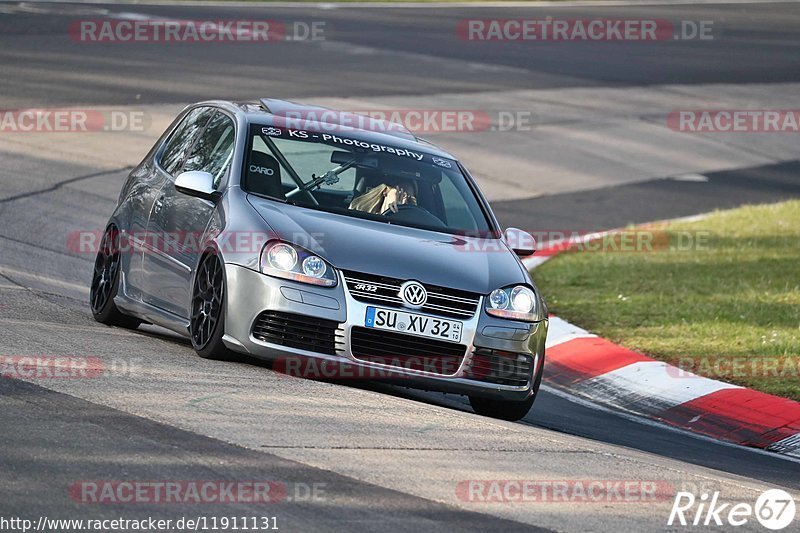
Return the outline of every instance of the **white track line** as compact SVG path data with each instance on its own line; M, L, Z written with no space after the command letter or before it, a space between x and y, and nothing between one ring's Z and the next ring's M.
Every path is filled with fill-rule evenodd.
M739 389L743 387L696 375L660 361L642 361L633 363L586 380L577 385L577 388L591 390L598 400L625 407L632 405L646 410L652 404L653 412L660 412L721 390L730 389Z
M585 330L567 322L559 317L551 316L549 319L549 324L548 333L546 341L546 347L549 348L579 338L587 338L598 337Z

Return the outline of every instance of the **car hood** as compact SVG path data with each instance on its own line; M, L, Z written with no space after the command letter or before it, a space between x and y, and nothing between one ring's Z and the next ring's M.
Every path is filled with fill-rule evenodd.
M484 294L507 285L530 282L517 257L500 240L465 237L406 227L325 212L282 203L248 194L248 201L270 226L280 239L297 244L323 257L338 269L369 273L403 279L413 279L426 283Z

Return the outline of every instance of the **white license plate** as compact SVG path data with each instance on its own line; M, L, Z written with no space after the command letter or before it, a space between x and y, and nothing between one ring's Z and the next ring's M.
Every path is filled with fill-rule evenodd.
M367 307L365 322L365 327L399 332L454 342L460 342L463 328L462 322L437 318L401 311L372 307Z

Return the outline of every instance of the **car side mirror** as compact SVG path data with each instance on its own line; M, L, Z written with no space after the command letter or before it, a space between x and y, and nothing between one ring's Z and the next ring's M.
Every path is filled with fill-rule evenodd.
M534 254L536 250L536 242L534 237L530 234L522 230L515 228L507 228L504 233L504 240L509 247L520 257L526 257Z
M214 188L214 178L211 173L203 171L187 171L178 175L175 181L175 189L180 192L187 195L215 202L221 197L221 193Z

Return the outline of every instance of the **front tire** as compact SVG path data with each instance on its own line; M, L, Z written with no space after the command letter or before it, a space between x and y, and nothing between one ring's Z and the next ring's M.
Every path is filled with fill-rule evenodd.
M90 304L93 316L96 321L111 326L116 326L135 329L143 322L139 319L123 314L117 307L114 302L119 287L120 267L120 234L116 226L111 225L105 231L96 257L90 291Z
M208 359L226 361L233 361L239 359L239 355L226 347L222 340L225 329L226 289L224 267L217 254L212 252L205 255L198 268L193 287L191 306L190 336L193 347L199 356Z
M542 379L544 367L543 356L542 360L539 364L536 377L532 387L532 394L528 399L520 401L496 400L473 396L468 397L474 412L480 415L503 420L512 421L517 421L525 417L531 409L539 391Z
M523 401L514 401L496 400L470 396L469 400L472 407L475 412L480 415L503 420L512 421L516 421L525 417L531 409L535 399L535 394Z

